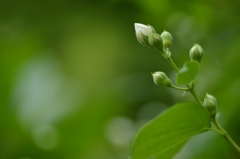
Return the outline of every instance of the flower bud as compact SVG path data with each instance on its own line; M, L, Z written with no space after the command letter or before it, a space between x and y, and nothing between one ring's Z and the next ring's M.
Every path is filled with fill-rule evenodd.
M206 107L209 113L211 118L215 118L217 111L217 101L215 97L207 93L203 102L203 106Z
M151 34L156 32L152 26L148 25L149 26L145 25L139 23L135 23L134 26L135 26L135 30L137 39L142 45L146 45L152 47L149 45L148 38Z
M159 34L155 33L153 33L149 36L148 40L149 44L155 49L161 52L163 52L163 47L162 40Z
M200 63L202 57L204 53L204 51L200 45L196 44L194 44L194 46L190 49L189 56L190 54L190 59L193 60L198 61Z
M172 44L173 39L172 35L168 32L167 31L163 31L161 35L162 41L163 41L163 45L165 48L169 48Z
M171 87L172 86L172 82L167 76L164 72L154 72L153 74L152 72L153 79L155 84L157 85L161 85L167 87Z

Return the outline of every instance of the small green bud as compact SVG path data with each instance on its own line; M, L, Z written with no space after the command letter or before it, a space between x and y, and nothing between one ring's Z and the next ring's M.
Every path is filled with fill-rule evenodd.
M206 107L209 113L211 118L215 118L217 111L217 101L215 97L207 93L203 102L203 106Z
M200 45L196 44L194 44L194 46L190 49L189 56L190 54L190 59L193 60L198 61L200 63L201 60L204 53L204 51Z
M153 33L149 36L148 40L149 44L155 49L161 52L163 52L163 45L162 40L159 34L155 33Z
M156 32L154 28L152 26L148 25L144 25L139 23L136 23L134 24L136 36L138 41L143 45L149 46L151 47L148 41L148 39L151 34Z
M153 74L152 72L153 79L155 84L157 85L161 85L167 87L171 87L172 86L172 82L167 76L164 72L154 72Z
M163 45L165 48L169 48L172 44L173 39L172 35L168 32L167 31L163 31L161 35L162 41L163 41Z

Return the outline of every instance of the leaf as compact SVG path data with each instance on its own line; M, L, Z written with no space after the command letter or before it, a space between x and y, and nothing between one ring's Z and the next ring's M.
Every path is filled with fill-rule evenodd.
M199 70L199 63L195 61L189 61L184 64L183 68L181 68L178 75L177 76L176 80L177 84L186 84L194 80Z
M190 103L181 103L183 104L178 104L172 107L161 114L155 118L143 127L137 134L133 142L131 150L132 159L159 159L157 158L166 159L170 159L184 146L183 142L198 134L205 132L209 128L211 127L211 120L208 112L205 108L198 104Z
M172 148L167 151L166 151L160 155L153 159L172 159L184 146L187 142L188 140L185 141Z

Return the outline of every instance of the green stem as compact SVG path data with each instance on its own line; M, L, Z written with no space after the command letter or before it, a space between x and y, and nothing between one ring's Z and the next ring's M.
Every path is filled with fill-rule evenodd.
M202 102L198 97L194 89L188 84L185 85L189 88L188 89L193 96L196 100L198 103L202 105ZM179 73L179 69L178 68L170 56L168 59L167 57L167 59L176 72Z
M222 135L228 142L230 144L240 153L240 148L232 139L229 135L222 127L218 121L216 117L212 120L214 124L222 133Z
M238 147L238 146L232 139L229 135L222 127L218 121L216 117L213 120L212 118L212 123L217 127L215 128L213 127L208 129L216 132L225 138L228 142L230 144L240 153L240 147ZM198 103L202 105L202 102L197 95L194 89L195 88L188 84L186 84L187 87L190 92L196 100ZM178 68L170 56L168 59L167 57L167 59L171 65L175 70L178 74L179 73L179 69Z
M190 89L186 88L180 87L173 85L171 85L171 87L179 90L188 91Z
M194 89L191 89L189 90L193 96L200 105L202 105L202 102L197 95ZM187 83L187 85L188 85L188 84Z
M167 59L176 72L179 73L179 69L178 68L170 56L168 59L167 57Z
M215 128L211 127L212 128L203 128L206 130L211 130L221 135L222 137L224 133L221 131Z

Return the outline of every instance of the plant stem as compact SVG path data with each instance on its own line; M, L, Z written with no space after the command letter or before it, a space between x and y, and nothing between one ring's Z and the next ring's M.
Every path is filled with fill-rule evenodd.
M224 130L218 121L216 117L213 120L212 118L212 123L214 124L216 128L212 127L208 129L216 132L222 136L227 140L230 145L232 145L240 154L240 148L232 139L226 131L227 130ZM196 100L200 105L203 105L202 102L197 95L194 89L195 88L188 84L186 84L187 87L189 92L191 93ZM170 56L168 59L167 57L167 59L176 72L179 73L179 69L178 68Z
M171 87L179 90L188 91L190 89L186 88L180 87L173 85L171 85Z
M200 105L202 105L202 102L197 95L194 89L191 89L189 90L193 96Z
M196 100L198 103L202 105L202 102L198 97L194 89L188 84L185 85L189 88L188 89L193 96ZM179 73L179 69L178 68L170 56L168 59L167 57L167 59L176 72Z
M211 130L221 135L222 137L224 133L221 131L215 128L211 127L212 128L206 128L206 130Z
M222 127L218 121L216 117L212 120L214 124L222 133L222 135L228 142L230 144L240 153L240 148L232 139L229 135Z
M167 57L167 59L176 72L179 73L179 69L178 68L170 56L168 59Z

